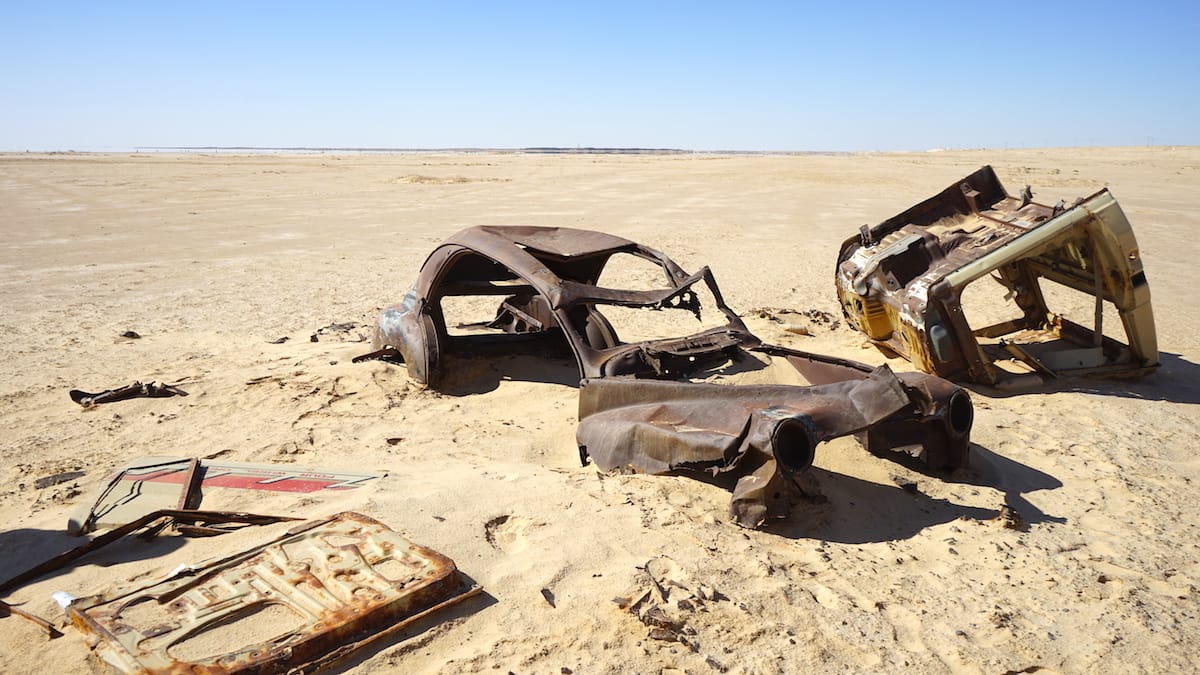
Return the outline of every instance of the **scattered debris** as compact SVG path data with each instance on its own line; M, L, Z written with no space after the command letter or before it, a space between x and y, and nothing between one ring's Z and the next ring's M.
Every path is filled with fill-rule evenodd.
M348 511L323 520L304 522L273 541L133 591L74 599L65 609L73 624L85 634L88 646L101 665L123 673L210 672L235 673L310 672L335 664L363 647L394 636L418 620L482 592L466 581L449 558L406 539L376 520Z
M639 568L640 574L633 591L624 596L613 599L619 608L630 612L649 629L647 636L651 639L682 643L694 652L699 652L697 631L686 623L691 614L702 609L707 602L717 602L718 593L708 588L708 598L698 590L707 587L695 584L681 567L671 558L663 556L648 561L645 566ZM723 596L719 596L723 600L728 600Z
M990 166L985 166L933 197L845 241L839 253L835 278L843 313L851 326L866 334L876 346L906 357L922 370L945 377L994 384L1012 375L997 364L1014 359L1033 371L1054 378L1061 374L1124 375L1151 373L1158 365L1158 351L1149 289L1135 236L1125 214L1106 188L1071 205L1047 206L1034 202L1028 187L1018 199L1007 194ZM989 276L1007 290L1008 309L1016 318L973 329L962 305L966 287ZM1094 306L1091 329L1049 310L1042 282L1052 282L1092 298ZM1115 306L1129 344L1103 335L1104 304Z
M784 317L795 316L807 319L811 325L822 326L832 331L838 329L841 323L834 314L813 308L801 310L787 308L761 307L742 314L739 316L756 316L763 319L767 319L778 324L786 331L806 335L811 335L811 327L796 323Z
M338 336L342 342L366 342L369 338L370 326L356 322L345 322L343 323L333 323L320 328L310 336L310 342L319 342L320 336Z
M77 535L131 521L149 512L166 508L199 508L201 493L212 489L227 488L307 493L323 490L341 490L357 488L366 482L382 477L382 473L334 471L299 467L193 459L184 457L144 457L131 462L107 477L92 502L82 504L69 520L67 532Z
M498 550L502 547L498 542L496 533L501 526L508 522L511 516L505 515L500 515L491 519L484 524L484 533L487 543Z
M999 513L990 521L997 524L1007 529L1020 530L1024 530L1026 527L1024 520L1016 510L1005 505L1000 508Z
M385 347L352 358L352 363L359 363L372 360L386 360L398 363L403 363L403 356L400 351L390 346L383 346Z
M1053 672L1052 669L1046 668L1036 665L1031 665L1027 667L1019 670L1008 670L1002 675L1018 675L1038 673L1044 670L1049 672Z
M893 483L906 492L913 494L920 494L918 483L910 478L891 473L890 477Z
M91 393L79 390L70 390L69 394L72 400L85 408L90 408L100 404L142 397L159 398L177 396L188 396L187 392L175 386L156 382L144 383L136 381L130 385L97 393Z

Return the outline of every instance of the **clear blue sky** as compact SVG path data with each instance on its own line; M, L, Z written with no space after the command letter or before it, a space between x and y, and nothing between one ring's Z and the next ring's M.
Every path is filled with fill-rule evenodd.
M0 150L101 149L148 146L518 147L539 146L667 147L706 150L848 150L1091 145L1200 144L1200 1L1156 2L760 2L436 2L47 2L0 0Z

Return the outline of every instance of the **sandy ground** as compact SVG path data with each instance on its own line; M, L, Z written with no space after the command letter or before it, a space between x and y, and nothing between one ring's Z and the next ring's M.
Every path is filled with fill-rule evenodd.
M317 517L348 509L362 511L451 557L487 594L347 664L352 672L658 673L666 672L1180 672L1200 661L1198 531L1200 331L1193 273L1200 254L1200 148L1101 148L831 156L543 156L464 154L254 156L145 154L0 155L0 402L0 578L79 543L63 533L69 513L117 466L142 455L218 456L228 460L385 471L388 476L356 491L303 495L226 490L205 499L205 507ZM408 381L403 366L349 361L367 349L364 327L309 337L332 323L368 324L382 305L399 299L431 248L460 227L478 224L553 225L607 230L667 251L688 270L710 264L729 301L764 339L877 363L886 359L847 329L813 325L813 337L795 335L749 311L761 307L837 312L831 278L837 245L864 223L876 223L989 162L1013 194L1028 182L1044 204L1111 187L1135 226L1155 301L1162 369L1139 382L1075 381L1051 391L1000 398L977 392L972 469L949 477L925 475L869 454L849 438L821 446L813 472L828 499L760 532L727 522L728 491L690 478L603 474L579 466L574 440L576 393L569 361L525 358L465 362L449 393L424 392ZM91 594L269 538L265 528L214 539L128 541L11 594L6 600L61 622L52 591ZM720 595L681 613L695 647L648 638L649 629L612 601L638 587L646 563L692 590L708 586ZM0 672L87 672L88 650L73 628L51 643L26 621L0 618ZM101 390L137 380L181 383L187 398L139 399L83 410L66 396L69 389ZM994 517L1005 504L1021 514L1027 530L1005 529ZM84 477L39 490L34 479L75 469Z

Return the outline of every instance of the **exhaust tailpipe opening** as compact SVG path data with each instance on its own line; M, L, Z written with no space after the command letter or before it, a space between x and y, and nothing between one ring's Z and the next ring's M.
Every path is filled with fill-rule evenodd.
M956 435L965 436L971 430L973 422L973 406L969 397L964 391L958 390L951 396L948 406L947 420L950 428Z
M773 453L781 469L793 473L806 470L811 466L815 458L815 451L816 443L807 427L802 423L796 420L783 420L775 428L772 434Z

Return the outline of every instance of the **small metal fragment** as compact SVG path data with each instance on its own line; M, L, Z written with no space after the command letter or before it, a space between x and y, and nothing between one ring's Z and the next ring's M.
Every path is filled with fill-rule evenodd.
M35 480L34 485L35 489L41 489L77 479L87 474L83 471L68 471L39 478Z
M138 381L127 386L96 393L91 393L79 390L71 390L69 394L72 400L86 408L100 404L142 397L159 398L177 396L188 396L187 392L172 385L157 382L143 383Z
M48 621L31 613L27 612L0 599L0 619L12 615L18 616L27 620L43 628L47 633L50 639L61 637L64 634Z

